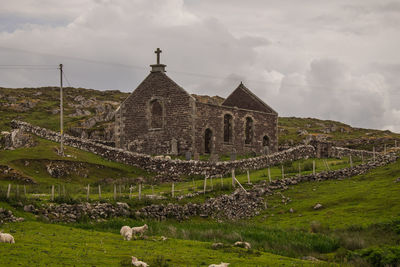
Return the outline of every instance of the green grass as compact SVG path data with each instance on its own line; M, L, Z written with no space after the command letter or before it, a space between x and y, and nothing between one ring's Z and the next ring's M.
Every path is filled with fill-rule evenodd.
M257 251L247 251L243 249L230 247L218 250L212 250L210 242L204 242L187 240L169 239L163 242L154 240L160 239L156 236L151 236L146 240L124 241L118 233L112 232L101 232L93 230L86 230L65 226L30 221L3 226L4 232L12 232L17 244L4 244L0 246L0 254L3 255L1 264L15 266L19 265L28 266L129 266L130 259L133 255L153 266L159 266L160 258L168 266L207 266L212 263L227 262L234 266L316 266L311 262L304 261ZM320 266L325 265L321 262Z

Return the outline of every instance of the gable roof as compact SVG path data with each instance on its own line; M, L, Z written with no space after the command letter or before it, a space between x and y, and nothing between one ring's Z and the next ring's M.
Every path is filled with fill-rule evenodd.
M246 87L241 82L237 88L226 98L222 105L236 107L244 109L253 110L269 113L273 113L277 115L278 113L269 106Z

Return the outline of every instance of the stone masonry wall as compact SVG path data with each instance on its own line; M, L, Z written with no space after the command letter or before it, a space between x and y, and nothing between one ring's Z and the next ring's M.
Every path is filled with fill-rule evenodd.
M233 169L250 170L259 169L285 161L291 161L303 158L314 157L316 152L313 146L305 145L296 147L280 152L242 160L218 162L200 161L190 161L162 159L149 156L149 155L126 151L122 149L107 146L85 139L64 135L64 144L73 147L99 155L107 159L127 164L141 168L151 172L162 173L173 175L222 175L228 173ZM50 130L32 125L28 123L14 120L10 123L13 128L18 128L24 131L55 142L60 142L60 134Z
M192 137L193 132L192 123L192 102L195 100L186 92L167 76L161 72L154 72L147 77L121 105L118 111L116 112L117 138L116 144L121 148L139 153L154 154L167 154L171 153L172 139L176 138L178 153L183 154L185 151L192 150ZM154 127L151 123L151 105L152 101L158 101L162 107L162 125L159 127Z
M203 154L205 151L205 131L207 128L211 130L213 135L212 148L212 153L223 154L229 155L233 151L239 154L247 154L251 153L264 154L263 139L264 135L269 137L269 152L276 152L278 147L277 126L277 114L241 109L232 107L215 105L196 102L196 107L195 144L197 152ZM232 126L232 140L229 144L224 142L224 114L229 114L233 117ZM253 121L253 141L249 144L245 144L245 132L246 118L250 117Z

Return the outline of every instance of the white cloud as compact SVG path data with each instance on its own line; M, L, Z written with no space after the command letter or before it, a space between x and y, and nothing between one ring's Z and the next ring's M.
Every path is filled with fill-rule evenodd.
M67 1L32 0L0 2L0 54L3 64L64 64L67 75L73 86L132 91L149 72L149 65L155 62L154 49L159 47L163 50L161 61L167 65L167 74L191 93L227 96L242 81L282 115L307 116L339 120L361 127L398 129L398 108L400 85L398 74L400 63L400 55L397 50L400 45L400 27L399 4L390 1L356 0L349 5L347 0L327 1L308 0L296 2L254 0L250 2L230 0L213 1L173 0L71 0ZM58 84L56 70L51 72L6 70L0 72L0 86L19 87L50 85Z

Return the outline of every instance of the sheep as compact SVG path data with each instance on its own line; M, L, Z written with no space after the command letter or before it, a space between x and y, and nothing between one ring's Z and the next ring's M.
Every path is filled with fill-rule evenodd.
M145 231L149 229L148 228L147 224L144 225L140 227L133 227L132 230L132 234L135 235L136 238L136 234L140 234L140 237L142 237Z
M129 240L127 241L131 240L132 236L132 228L128 226L123 226L120 231L120 234L123 236L124 240Z
M212 264L207 267L229 267L227 266L231 263L225 263L221 262L220 264Z
M234 246L241 247L246 249L250 249L251 247L250 243L246 242L238 241L234 243Z
M164 157L166 160L171 160L171 156L168 155Z
M153 159L164 159L164 156L162 155L158 155L153 157L155 158Z
M132 265L140 267L147 267L150 266L146 263L142 261L139 261L136 257L132 256Z
M14 244L15 242L14 238L11 234L5 233L0 232L0 243L7 243Z

